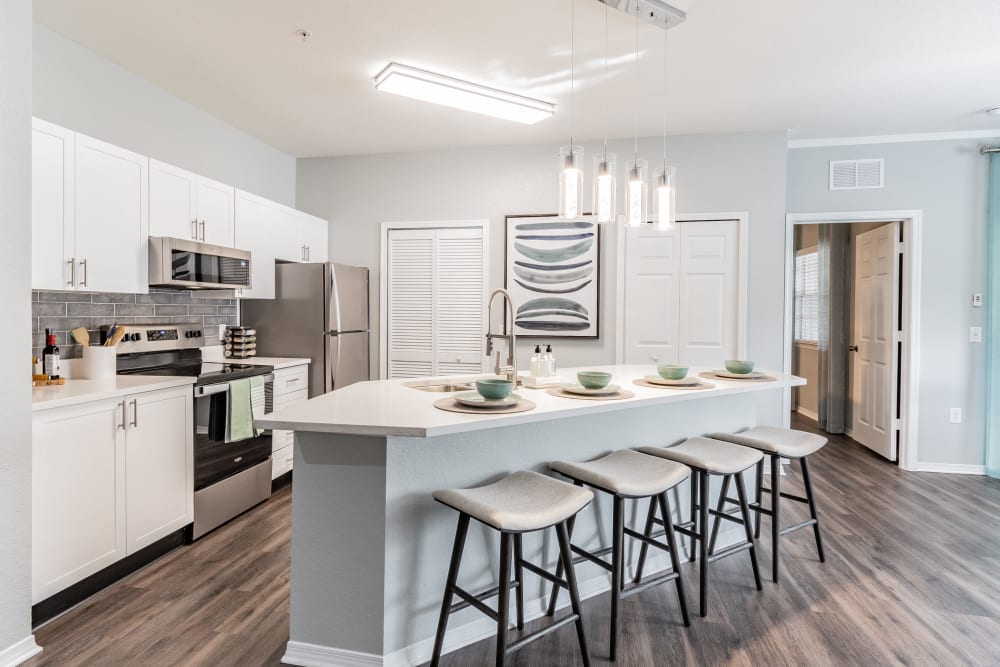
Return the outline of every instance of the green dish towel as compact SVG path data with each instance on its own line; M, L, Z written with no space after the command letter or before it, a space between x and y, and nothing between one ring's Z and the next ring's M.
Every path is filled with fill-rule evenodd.
M253 413L251 401L252 381L259 378L233 380L229 383L228 400L228 415L229 419L226 442L236 442L255 437L256 431L253 425Z

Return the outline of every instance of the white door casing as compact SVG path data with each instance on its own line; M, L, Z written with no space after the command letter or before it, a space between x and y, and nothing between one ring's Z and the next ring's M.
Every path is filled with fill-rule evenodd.
M899 223L891 223L856 236L854 278L854 319L852 334L852 385L851 392L852 414L852 438L891 461L897 460L897 447L893 407L896 402L896 380L897 374L895 320L898 309L898 271Z

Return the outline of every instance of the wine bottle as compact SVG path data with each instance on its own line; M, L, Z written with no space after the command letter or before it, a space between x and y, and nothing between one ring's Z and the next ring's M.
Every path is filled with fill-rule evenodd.
M56 336L50 329L46 329L46 345L43 349L42 356L43 373L51 379L58 379L60 371L60 352L56 342Z

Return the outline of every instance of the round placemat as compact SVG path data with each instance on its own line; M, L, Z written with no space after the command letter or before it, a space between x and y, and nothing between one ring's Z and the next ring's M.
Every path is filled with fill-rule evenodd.
M506 408L474 408L465 406L457 402L456 398L450 397L437 400L433 403L434 407L446 411L458 413L484 415L507 414L524 412L532 410L536 407L535 403L529 400L522 398L515 404Z
M642 378L640 379L636 379L632 382L637 386L659 389L672 390L701 390L715 388L715 385L707 382L700 382L690 385L663 385L652 383Z
M634 397L634 393L627 390L621 389L614 394L604 395L603 396L578 394L566 391L560 387L552 387L545 392L556 397L584 400L598 400L602 401L611 400L622 400Z
M767 375L763 375L756 377L739 378L727 377L718 375L714 372L709 371L700 373L699 376L703 378L715 380L741 382L772 382L777 380L777 378Z

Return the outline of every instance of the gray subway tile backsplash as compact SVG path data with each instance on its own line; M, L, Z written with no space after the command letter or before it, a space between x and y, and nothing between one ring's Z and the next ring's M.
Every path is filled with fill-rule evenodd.
M32 318L33 328L31 343L33 356L40 356L45 340L44 332L46 328L53 329L63 358L76 358L82 356L82 347L74 342L68 331L81 326L88 330L92 339L98 340L100 327L117 322L124 324L146 323L155 324L200 324L212 330L220 324L233 325L238 324L236 299L200 298L190 292L156 291L147 294L32 291Z

